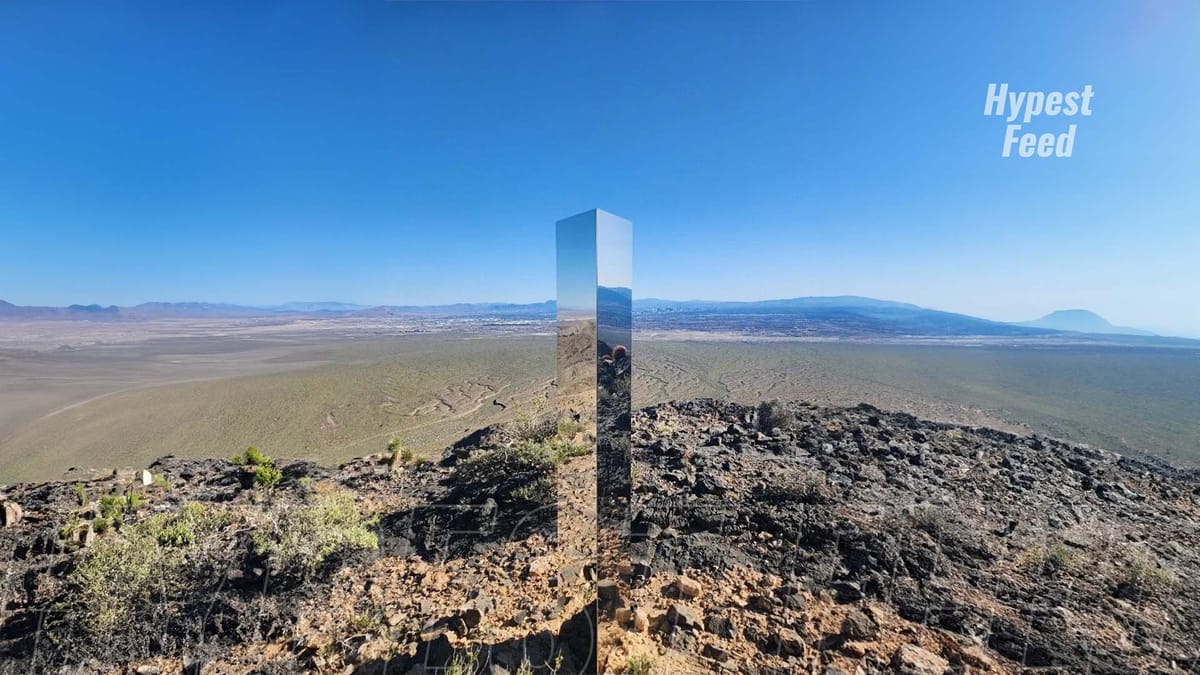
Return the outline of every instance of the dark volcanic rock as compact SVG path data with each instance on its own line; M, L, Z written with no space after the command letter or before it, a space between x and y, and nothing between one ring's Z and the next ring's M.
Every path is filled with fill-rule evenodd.
M659 405L630 415L635 486L630 510L633 557L622 581L605 580L599 591L627 629L725 672L796 673L1021 671L1116 673L1195 671L1200 657L1200 476L1156 462L1035 437L935 423L862 405L844 410L786 403L786 424L763 430L756 408L699 399ZM521 457L510 431L495 427L474 433L445 452L442 461L389 469L376 455L334 468L280 461L281 482L273 491L256 489L253 470L221 459L164 458L149 468L157 482L144 486L132 476L0 487L0 672L55 672L85 664L81 672L180 671L186 657L214 672L407 672L420 665L445 666L470 644L488 648L480 672L517 672L524 657L574 673L587 654L578 634L596 617L558 602L553 595L588 578L581 563L554 565L553 463ZM238 518L219 527L202 565L190 566L170 601L136 606L137 627L96 642L68 629L80 587L70 574L99 542L121 542L136 523L180 512L188 502L236 511ZM379 546L367 558L336 555L308 574L272 575L248 528L330 489L348 491L377 517L370 524ZM100 503L134 491L146 499L106 524ZM285 666L259 667L251 656L274 652ZM155 544L164 547L193 535L172 530ZM325 618L343 621L322 634ZM506 638L480 643L506 629Z
M700 399L673 403L634 413L634 459L648 467L635 496L635 511L653 515L656 526L677 530L684 545L656 539L653 554L656 571L742 567L801 575L810 588L848 604L881 603L902 619L984 642L999 664L1094 672L1168 669L1195 662L1200 649L1200 509L1197 473L1050 439L930 422L865 406L840 411L793 404L794 424L767 437L748 429L752 407ZM783 593L746 592L746 609L774 616L800 616L807 606ZM839 640L870 641L884 630L866 613L855 609L840 622ZM920 671L925 654L912 650L878 657L904 671ZM1118 642L1095 627L1107 625L1127 637Z

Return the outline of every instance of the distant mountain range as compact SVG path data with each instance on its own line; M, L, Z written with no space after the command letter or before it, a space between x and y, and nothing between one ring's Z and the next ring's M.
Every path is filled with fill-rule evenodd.
M759 334L822 337L900 337L912 336L953 337L976 336L1024 337L1055 334L1054 330L993 321L971 316L923 308L916 305L855 296L830 296L743 302L717 301L673 301L657 299L636 300L634 304L638 327L642 329L678 329L704 331L750 332Z
M967 336L1028 337L1082 334L1101 336L1158 337L1145 330L1115 326L1091 311L1075 309L1055 312L1035 321L1008 323L925 308L912 304L855 296L825 296L744 302L695 300L679 301L651 298L631 300L637 329L713 331L802 336L847 337L962 337ZM466 303L426 306L373 306L336 302L295 302L270 306L247 306L218 303L187 302L175 303L152 302L129 307L85 305L62 307L39 307L19 306L0 300L0 320L75 320L114 321L164 318L311 317L423 317L500 318L512 320L552 320L557 309L554 300L537 303ZM625 288L601 288L598 300L602 308L619 309L629 306L632 292Z
M1090 311L1081 309L1058 310L1036 320L1022 323L1021 325L1054 330L1096 334L1112 334L1150 336L1156 336L1151 332L1135 328L1115 326L1102 317Z
M425 306L370 306L336 302L293 302L280 305L262 306L248 306L220 303L188 302L151 302L128 307L89 305L74 305L63 307L20 306L0 300L0 319L41 320L140 320L160 318L214 318L312 316L413 316L554 318L556 304L552 301L525 304L507 303L466 303Z

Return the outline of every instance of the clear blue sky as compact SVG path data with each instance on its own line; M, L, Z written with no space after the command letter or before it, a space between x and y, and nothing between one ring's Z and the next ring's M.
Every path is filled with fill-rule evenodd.
M254 303L332 299L377 304L544 300L554 295L553 222L588 208L601 207L635 221L635 295L674 298L742 299L849 293L893 299L1005 320L1031 319L1054 309L1085 306L1116 323L1200 336L1200 5L1194 2L970 3L845 3L548 5L147 1L143 3L0 2L0 297L22 305L197 300ZM1015 89L1069 90L1094 85L1093 116L1037 119L1028 128L1053 132L1078 123L1072 159L1001 158L1005 120L982 115L988 82L1007 82Z

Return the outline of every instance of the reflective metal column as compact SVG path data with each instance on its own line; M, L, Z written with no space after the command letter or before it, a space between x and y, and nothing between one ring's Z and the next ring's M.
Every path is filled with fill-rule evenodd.
M577 645L588 639L594 656L589 662L605 659L605 635L612 629L612 613L622 602L622 571L629 568L629 510L632 486L630 453L632 286L632 223L602 210L593 210L562 220L557 223L558 336L556 405L561 435L588 451L561 464L558 474L557 541L567 560L563 577L570 589L571 580L578 580L589 620L572 624L576 633L585 624L590 635L563 636Z

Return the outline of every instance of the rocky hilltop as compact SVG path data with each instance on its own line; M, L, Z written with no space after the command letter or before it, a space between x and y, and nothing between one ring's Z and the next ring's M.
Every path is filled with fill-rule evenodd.
M1085 673L1192 672L1200 667L1200 475L1043 438L934 423L869 407L826 409L803 404L743 406L703 400L666 404L634 412L631 592L618 603L619 647L606 664L613 673L819 673L1076 672ZM414 460L400 447L332 469L301 462L273 461L255 450L231 460L162 459L146 470L81 481L0 487L0 672L158 672L574 673L587 658L575 636L586 615L561 600L561 590L589 583L587 571L563 559L553 544L556 465L570 455L552 426L528 422L478 431L447 450L439 462Z

